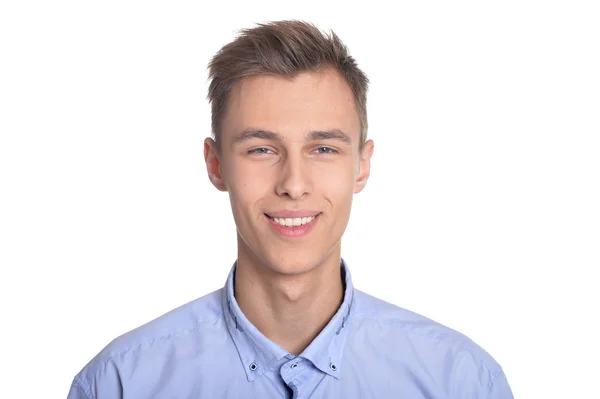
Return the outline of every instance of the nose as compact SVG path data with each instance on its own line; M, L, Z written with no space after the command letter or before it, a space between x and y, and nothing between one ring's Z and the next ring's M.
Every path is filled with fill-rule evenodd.
M298 200L310 193L312 189L311 185L310 170L310 164L300 155L288 154L280 161L280 175L276 187L276 191L279 196L287 196L294 200Z

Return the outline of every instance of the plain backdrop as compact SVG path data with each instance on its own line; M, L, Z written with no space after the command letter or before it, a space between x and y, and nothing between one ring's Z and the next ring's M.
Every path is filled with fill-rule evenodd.
M304 2L6 1L0 5L0 398L65 398L74 375L112 339L180 305L222 287L236 256L235 228L227 194L217 191L207 179L202 143L210 133L210 109L206 99L208 61L239 29L275 19L303 19L340 36L371 80L368 102L370 136L375 142L371 177L365 190L356 196L342 248L357 288L438 321L469 336L502 364L516 398L599 398L599 346L600 188L600 15L596 2L565 1L441 2Z

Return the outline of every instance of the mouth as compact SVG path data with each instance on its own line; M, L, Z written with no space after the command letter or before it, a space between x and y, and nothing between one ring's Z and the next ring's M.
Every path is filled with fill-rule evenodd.
M296 238L305 236L312 231L320 218L321 213L319 213L314 216L301 218L276 218L272 217L267 214L263 214L269 223L278 234L285 237Z

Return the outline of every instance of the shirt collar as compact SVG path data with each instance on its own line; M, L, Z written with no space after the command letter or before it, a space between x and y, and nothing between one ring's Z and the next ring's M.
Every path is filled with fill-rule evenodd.
M354 289L350 273L345 261L341 258L341 277L345 287L344 298L342 304L334 316L314 340L309 345L300 356L309 360L318 368L322 371L339 379L342 362L342 357L348 331L348 326L351 321L351 311L353 307L354 299Z
M248 380L252 381L266 372L280 365L283 357L291 357L289 353L263 335L245 316L239 307L234 295L234 282L237 260L232 267L223 290L223 311L227 326L238 352ZM354 289L350 273L345 261L341 258L340 269L342 280L345 284L344 299L337 312L321 332L299 356L309 360L322 371L339 379L343 351L346 340L354 297Z

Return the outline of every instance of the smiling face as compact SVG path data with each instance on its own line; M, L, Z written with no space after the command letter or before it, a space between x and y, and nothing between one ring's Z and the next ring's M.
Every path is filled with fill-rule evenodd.
M228 191L238 234L238 258L270 271L286 274L296 274L310 271L328 259L339 262L341 238L349 220L353 195L363 189L368 178L374 142L368 140L360 152L360 123L351 88L335 69L325 68L317 72L303 72L291 79L279 76L259 75L244 78L233 87L228 98L228 106L221 125L220 154L216 150L214 141L208 137L205 142L205 157L210 179L219 190ZM312 220L301 217L319 214ZM282 226L300 223L306 223L300 226Z

